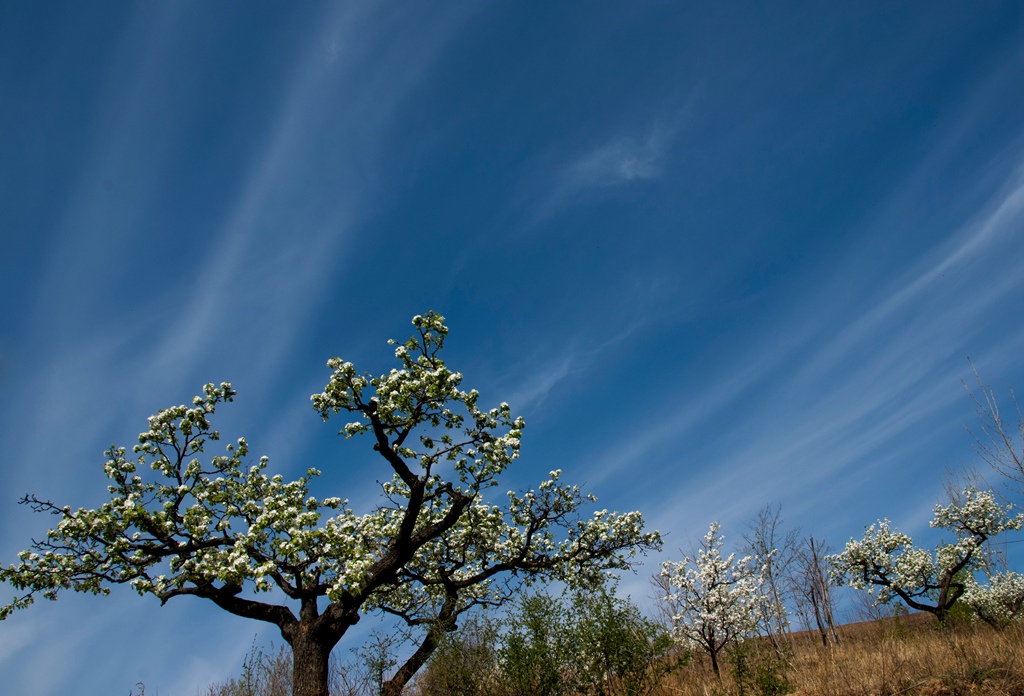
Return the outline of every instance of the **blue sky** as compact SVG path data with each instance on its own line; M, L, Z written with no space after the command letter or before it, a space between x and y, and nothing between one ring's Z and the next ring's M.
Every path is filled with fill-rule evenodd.
M527 419L521 463L507 476L510 489L534 485L553 467L599 495L601 508L640 509L667 536L666 551L623 584L635 596L647 595L646 575L718 520L730 540L765 503L781 502L787 523L838 545L881 516L924 541L945 468L970 463L973 408L959 380L970 377L969 357L1001 396L1024 378L1024 6L1013 2L713 3L364 3L3 3L0 7L0 232L3 236L0 339L0 558L6 563L50 522L15 504L25 491L71 505L95 506L103 499L102 452L112 441L130 445L151 412L188 399L207 381L231 380L241 395L219 424L226 437L245 435L275 470L294 477L311 465L322 469L321 492L369 501L378 474L367 442L341 440L310 408L309 396L327 381L326 359L337 354L374 373L391 368L387 338L408 336L410 316L433 308L449 318L448 361L487 402L507 401ZM0 623L0 676L10 693L121 694L142 679L149 693L187 694L238 671L254 632L269 641L274 632L184 597L165 605L117 590L110 598L64 596Z

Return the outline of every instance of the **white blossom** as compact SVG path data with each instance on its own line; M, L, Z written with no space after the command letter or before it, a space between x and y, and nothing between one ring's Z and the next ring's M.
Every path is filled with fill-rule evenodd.
M1014 622L1024 621L1024 575L1009 571L992 575L984 585L980 584L972 577L967 580L967 586L962 598L964 602L974 610L978 616L988 623L999 626Z

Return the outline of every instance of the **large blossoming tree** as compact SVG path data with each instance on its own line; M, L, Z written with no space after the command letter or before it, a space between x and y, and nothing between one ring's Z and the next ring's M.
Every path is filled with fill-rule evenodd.
M719 535L719 525L714 521L700 543L697 553L678 562L664 562L655 582L661 593L671 619L673 636L682 644L706 652L710 657L714 674L720 676L719 655L727 646L738 643L756 631L764 599L761 589L764 579L764 567L758 567L750 555L736 560L735 553L722 557L723 536Z
M343 412L352 419L340 432L369 438L385 472L381 499L370 513L358 514L341 498L316 499L307 490L316 470L292 482L266 474L267 458L249 462L247 441L238 438L217 455L207 452L220 437L211 425L217 409L237 395L228 383L208 384L189 406L173 406L153 416L130 455L124 447L111 447L105 467L111 500L97 509L75 509L28 495L22 502L60 518L44 539L20 554L20 564L0 567L0 578L20 592L0 613L0 619L41 595L52 600L63 590L107 595L112 585L127 584L164 602L184 594L201 598L232 614L275 624L293 651L294 696L326 696L329 653L363 612L388 611L421 628L419 644L385 689L396 694L428 657L458 615L478 603L500 603L513 595L520 583L542 578L584 584L606 570L628 567L635 552L660 548L658 533L645 533L640 513L598 512L584 518L580 509L594 498L560 482L557 470L535 490L491 497L502 473L518 457L523 423L506 404L485 411L477 406L478 392L461 390L461 375L447 368L439 355L448 331L442 316L432 313L414 318L415 335L394 350L400 366L379 377L358 373L350 362L330 359L331 378L323 392L312 397L314 409L325 419Z
M828 557L832 578L836 583L877 592L877 604L884 604L899 598L911 608L932 613L941 623L945 622L949 610L973 583L971 573L981 569L983 544L994 536L1009 530L1021 530L1024 515L1011 516L1011 506L1000 505L991 491L981 491L969 486L964 490L959 502L945 506L937 505L930 526L953 532L955 543L941 543L934 553L914 546L910 536L893 529L889 520L882 520L867 528L861 540L850 539L842 553ZM979 596L977 589L972 595Z

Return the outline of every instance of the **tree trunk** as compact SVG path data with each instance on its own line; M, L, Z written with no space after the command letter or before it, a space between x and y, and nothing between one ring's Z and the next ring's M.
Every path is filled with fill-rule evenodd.
M314 638L302 631L296 631L290 642L293 654L292 689L293 696L328 696L329 670L329 659L331 647L322 644Z
M836 626L833 612L832 603L827 580L823 580L824 583L822 587L823 592L822 605L826 622L834 645L838 646L840 642L839 635Z
M769 628L767 635L771 643L774 652L777 658L782 659L783 654L781 641L777 634Z
M830 633L834 645L838 645L839 641L832 614L831 600L829 590L829 581L822 568L822 561L819 554L820 546L816 547L814 538L809 537L809 546L811 555L808 567L810 592L810 600L813 608L815 621L824 647L828 648L828 638Z
M709 651L711 660L713 671L717 679L721 680L721 675L717 657L718 650L713 649Z
M445 634L456 629L455 619L457 614L457 605L458 595L456 589L448 588L445 602L438 616L430 626L417 650L410 656L391 679L383 683L381 689L381 696L401 696L403 689L420 668L425 664L444 638Z
M823 621L821 609L819 605L820 599L816 591L813 591L811 597L811 601L814 613L815 622L824 648L828 648L828 635Z
M404 688L409 681L426 662L439 644L444 632L443 630L436 630L432 627L423 642L410 658L402 665L392 678L383 683L381 689L381 696L401 696Z

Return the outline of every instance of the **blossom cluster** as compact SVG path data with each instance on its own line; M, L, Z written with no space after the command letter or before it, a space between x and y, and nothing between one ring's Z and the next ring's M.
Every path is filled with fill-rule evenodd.
M1008 571L990 575L986 584L980 584L972 577L968 579L966 591L961 599L974 610L979 617L988 623L999 626L1018 621L1024 621L1024 575Z
M371 432L381 445L385 444L404 460L417 462L424 475L429 476L440 462L452 462L460 480L459 491L474 491L496 484L495 479L518 457L524 421L521 417L513 417L507 402L486 411L478 408L478 391L460 389L462 374L449 369L438 356L448 330L441 315L431 313L412 319L418 333L395 349L395 356L402 365L379 377L358 373L352 363L334 357L327 362L333 373L324 391L311 397L314 407L324 420L343 411L358 417L339 431L347 437ZM419 426L429 429L413 439L408 436ZM492 433L496 429L505 430L499 434Z

